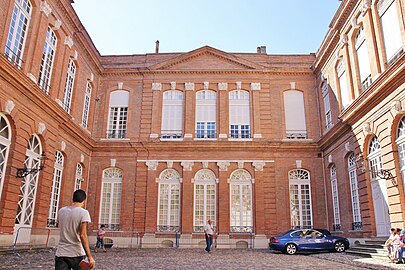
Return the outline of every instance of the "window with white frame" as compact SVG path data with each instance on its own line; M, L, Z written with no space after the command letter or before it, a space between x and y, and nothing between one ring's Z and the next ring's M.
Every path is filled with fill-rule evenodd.
M362 230L362 222L360 206L358 187L358 184L356 168L356 159L354 153L351 153L348 159L348 169L350 184L351 198L352 208L353 220L352 229L355 230Z
M405 115L400 121L398 126L396 143L398 148L398 152L400 167L401 174L402 176L404 190L405 192Z
M230 179L230 227L231 225L230 231L240 233L248 233L253 232L253 222L252 199L252 178L249 172L242 169L238 169L231 174Z
M46 35L42 57L40 71L39 75L38 82L39 87L43 90L49 95L50 84L53 67L57 43L57 38L53 30L49 26Z
M120 211L121 207L122 187L122 171L117 168L110 168L103 171L102 186L100 204L100 209L99 226L104 225L110 230L116 231L120 230Z
M382 168L382 161L381 150L380 144L377 137L373 137L370 143L369 148L369 153L368 158L370 169L370 176L372 180L374 180L378 178L377 172L381 170Z
M107 134L107 138L114 139L121 139L126 138L127 122L128 115L129 95L129 91L119 90L111 92L110 96L109 107L109 120Z
M387 61L388 64L392 63L403 51L403 47L401 34L399 22L398 17L396 1L394 0L379 0L377 6L380 19L381 23L382 31L384 42Z
M31 174L26 175L21 181L19 199L18 201L16 218L15 220L16 228L23 226L32 226L35 204L37 188L39 174L40 170L38 170ZM24 164L24 168L32 170L39 169L40 163L40 159L42 152L42 146L40 140L38 136L34 134L30 138L26 150L26 155Z
M180 175L176 170L172 169L166 169L160 174L159 181L159 197L158 210L157 231L162 232L175 232L179 230L180 226Z
M196 133L195 138L216 138L216 92L209 90L205 90L197 92L196 97Z
M325 117L326 125L325 124L326 129L330 129L332 126L332 117L330 105L329 92L328 85L326 81L324 81L322 85L322 92L324 104L325 113Z
M81 184L84 179L83 178L83 167L79 162L76 167L75 182L75 186L74 190L77 191L75 190L81 189Z
M240 90L234 90L229 93L229 114L230 134L229 138L242 139L251 138L250 127L250 97L248 91Z
M334 219L333 230L336 231L340 231L341 229L340 213L339 206L338 184L337 181L337 172L336 167L334 164L330 169L331 183L332 199L333 207Z
M63 107L66 112L70 113L71 104L75 78L76 69L76 65L74 63L73 59L69 59L68 70L67 75L65 88L64 92L64 96Z
M90 105L91 98L92 86L90 82L87 82L86 87L85 95L84 100L83 110L82 119L82 126L83 128L87 128L88 126L88 121Z
M163 93L162 119L161 134L161 139L178 139L182 138L183 122L183 92L176 90L171 90Z
M310 175L308 171L301 169L296 169L288 172L289 178L290 204L291 227L294 229L307 229L313 227L312 216L311 188L310 181Z
M2 189L4 184L5 174L5 173L7 166L9 152L11 141L11 127L9 122L5 115L4 115L0 113L0 197L1 199Z
M64 157L62 153L58 151L57 150L55 157L54 169L53 176L53 180L51 198L47 224L48 227L56 227L58 226L57 221L58 210L59 204L60 193L64 163Z
M216 179L215 175L211 170L207 169L202 169L196 173L194 180L194 232L200 232L204 231L204 225L206 224L207 220L211 220L214 228L216 225Z
M346 74L344 64L345 64L343 59L341 59L338 64L336 69L338 77L338 81L339 85L341 99L342 111L350 104L349 91Z
M306 117L304 101L304 96L303 92L296 90L289 90L284 92L284 105L285 115L286 135L288 139L307 139Z
M367 89L371 84L372 82L370 66L369 58L366 41L365 36L365 32L363 26L361 26L356 36L355 41L355 47L357 55L358 65L360 77L361 86L361 90L363 91Z
M14 7L12 13L11 21L6 43L5 50L5 56L14 64L21 68L23 55L27 33L27 31L31 17L32 5L29 0L15 0Z

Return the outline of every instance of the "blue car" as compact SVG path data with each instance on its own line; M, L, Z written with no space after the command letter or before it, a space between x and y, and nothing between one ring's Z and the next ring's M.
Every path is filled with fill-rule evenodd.
M347 238L332 236L328 230L322 229L300 229L296 230L291 230L287 232L281 236L271 237L270 240L269 249L276 250L292 255L298 252L319 251L330 251L343 252L349 248L350 244Z

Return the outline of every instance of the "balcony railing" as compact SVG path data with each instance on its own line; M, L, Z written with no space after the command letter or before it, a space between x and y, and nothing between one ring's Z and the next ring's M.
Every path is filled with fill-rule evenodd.
M38 85L46 94L48 94L50 89L50 85L47 84L44 80L40 79L39 78Z
M194 232L204 232L204 227L206 226L202 225L200 226L194 226L193 229ZM213 226L213 230L215 233L216 229L216 226Z
M176 130L162 130L161 133L161 139L181 139L182 137L182 131Z
M399 52L397 52L387 61L387 65L389 66L395 62L404 52L403 48L402 47L397 51Z
M291 226L291 229L295 230L304 229L313 229L313 226L311 225L307 225L303 226Z
M157 231L160 232L165 232L172 233L179 232L180 230L180 226L163 225L158 225L157 227Z
M13 50L7 46L6 45L5 55L9 60L11 62L20 69L22 68L21 65L23 62L21 58L16 54L15 54Z
M56 227L54 228L58 227L58 224L57 219L48 219L47 222L47 227Z
M211 132L203 131L196 131L196 133L195 138L210 139L216 138L216 134L215 131Z
M249 132L241 132L235 133L231 132L229 136L229 138L234 139L250 139L251 137L251 133Z
M120 224L111 224L102 223L98 224L98 227L102 226L100 225L104 225L105 226L105 230L108 231L120 231Z
M231 226L230 228L230 232L237 233L249 233L253 232L253 227L251 226Z
M288 139L308 139L306 130L288 130L286 133L287 140Z
M357 231L361 231L363 229L363 225L362 222L353 222L352 225L352 230Z
M333 224L333 231L341 231L341 224Z
M372 79L370 74L361 84L361 88L363 92L364 91L372 84Z
M113 130L107 130L107 138L110 139L121 139L126 138L126 130L119 130L121 131Z

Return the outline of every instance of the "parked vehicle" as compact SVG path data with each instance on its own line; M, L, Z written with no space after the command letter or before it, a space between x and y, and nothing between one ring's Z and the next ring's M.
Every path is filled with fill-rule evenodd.
M349 248L350 244L347 238L340 237L331 235L330 231L323 229L300 229L296 230L291 230L280 236L271 237L269 245L269 249L276 250L292 255L298 252L319 251L330 251L343 252Z

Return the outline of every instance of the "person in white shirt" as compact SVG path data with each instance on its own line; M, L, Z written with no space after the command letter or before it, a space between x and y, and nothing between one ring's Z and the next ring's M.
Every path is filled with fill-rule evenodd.
M205 250L209 253L210 253L213 239L213 232L212 223L210 219L209 219L204 227L204 231L207 245Z
M91 221L89 213L84 207L86 198L86 194L85 191L79 189L74 192L73 197L73 204L70 206L66 206L60 209L58 213L58 222L60 230L60 237L55 256L55 270L78 270L82 269L79 265L87 254L90 268L94 268L95 262L91 254L87 234L87 229L88 225Z

